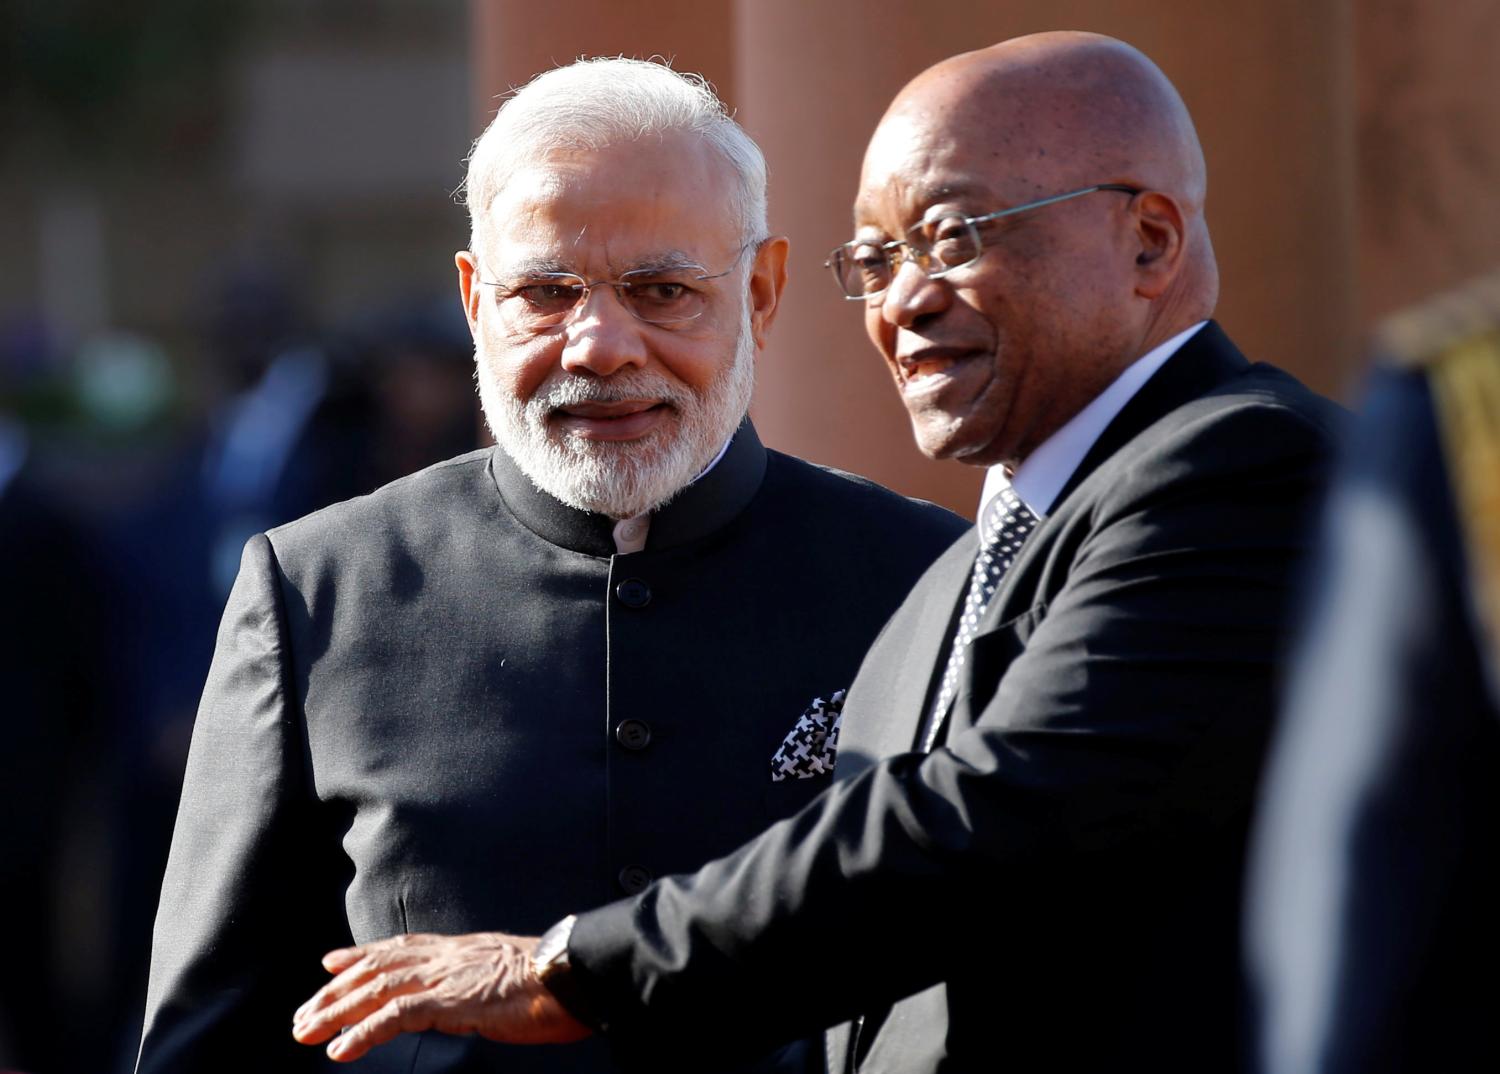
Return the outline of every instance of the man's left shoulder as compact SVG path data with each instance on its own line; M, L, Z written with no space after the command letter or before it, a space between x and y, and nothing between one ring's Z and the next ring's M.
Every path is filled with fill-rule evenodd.
M1301 416L1306 421L1335 434L1340 433L1350 416L1346 409L1327 397L1314 391L1290 373L1271 363L1255 361L1238 377L1221 386L1211 396L1242 405L1264 407Z
M1235 454L1264 450L1274 455L1289 448L1320 454L1335 452L1345 432L1351 415L1340 405L1312 390L1290 374L1274 365L1257 362L1166 416L1158 425L1159 440L1179 450L1194 450L1183 445L1197 444L1199 450L1213 442L1236 444L1240 450Z
M907 538L926 538L945 546L972 525L969 521L935 503L902 495L865 477L823 465L815 464L781 452L768 450L766 491L801 514L808 521L828 520L847 528L851 535L869 532L875 526L905 534Z
M1346 410L1273 365L1256 363L1179 403L1130 438L1094 471L1079 491L1083 499L1129 511L1144 503L1159 503L1164 495L1178 500L1196 490L1215 496L1251 497L1268 482L1281 486L1289 482L1313 488L1324 485L1340 452L1349 416Z

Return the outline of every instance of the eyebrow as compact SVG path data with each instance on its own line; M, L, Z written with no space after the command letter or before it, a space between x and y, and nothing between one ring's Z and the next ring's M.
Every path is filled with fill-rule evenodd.
M628 272L662 272L686 269L706 270L701 260L681 250L672 249L652 252L612 270L613 275L623 275ZM517 277L558 273L580 276L576 268L558 259L549 257L527 257L506 265L500 275L513 278Z
M673 249L649 254L621 268L620 272L667 271L685 269L694 269L705 270L705 266L700 259L683 251Z
M558 273L571 273L572 269L558 259L542 257L529 257L497 266L497 275L504 278L511 278Z

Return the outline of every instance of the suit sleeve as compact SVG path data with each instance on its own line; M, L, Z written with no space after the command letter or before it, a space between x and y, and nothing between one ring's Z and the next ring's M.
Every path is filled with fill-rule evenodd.
M983 684L985 659L1003 662L1003 679L968 699L977 719L936 752L889 757L737 851L690 876L667 878L639 896L579 917L570 954L615 1037L631 1048L702 1048L716 1041L771 1039L814 1030L937 982L986 942L985 923L1032 914L1026 928L1047 931L1050 896L1108 883L1119 898L1095 901L1099 929L1130 928L1131 887L1150 898L1152 879L1131 862L1166 859L1203 837L1238 845L1271 708L1271 679L1287 596L1305 546L1304 521L1322 484L1329 433L1290 411L1260 405L1190 430L1104 497L1068 547L1067 577L1022 644L997 632L999 654L975 650L975 680Z
M290 1071L318 1068L320 1051L296 1045L290 1038L291 1012L326 979L318 963L321 953L348 941L330 868L339 853L336 840L319 847L300 709L294 697L278 569L271 543L263 534L249 541L219 629L217 645L196 721L155 927L144 1029L137 1070L146 1073L243 1069Z

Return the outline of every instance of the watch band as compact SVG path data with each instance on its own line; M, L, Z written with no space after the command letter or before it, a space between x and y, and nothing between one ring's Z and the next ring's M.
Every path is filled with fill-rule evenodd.
M540 939L531 957L533 971L540 982L569 1013L580 1022L598 1032L608 1028L596 1005L589 1001L571 964L568 946L577 917L570 914L547 930Z

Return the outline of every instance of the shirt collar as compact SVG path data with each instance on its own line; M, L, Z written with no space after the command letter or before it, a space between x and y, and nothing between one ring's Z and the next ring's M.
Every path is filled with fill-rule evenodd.
M1011 475L1001 464L988 469L982 490L979 511L981 518L993 498L1010 486L1038 519L1045 517L1071 476L1110 423L1162 365L1207 323L1206 319L1195 324L1154 348L1128 366L1110 385L1032 452Z
M650 513L648 512L626 519L619 520L613 528L612 534L617 554L626 554L644 550L650 527ZM695 484L709 474L725 456L733 439L732 435L724 444L719 452L689 484Z

